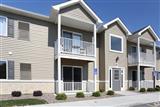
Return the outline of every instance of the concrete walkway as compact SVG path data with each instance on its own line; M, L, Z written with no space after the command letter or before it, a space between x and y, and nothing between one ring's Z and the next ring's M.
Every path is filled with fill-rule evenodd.
M153 102L157 102L160 101L160 93L156 92L157 93L153 93L139 94L139 93L132 95L129 94L125 96L116 97L101 99L88 100L84 101L71 102L61 103L49 104L43 105L33 106L31 107L46 107L59 106L99 106L114 107L128 107L139 104L144 104ZM29 107L30 107L32 106L28 106Z

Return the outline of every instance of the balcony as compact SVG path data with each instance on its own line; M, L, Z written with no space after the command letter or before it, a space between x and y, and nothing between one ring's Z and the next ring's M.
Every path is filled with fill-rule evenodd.
M80 40L73 39L61 37L60 42L60 52L61 54L70 55L76 55L81 56L94 57L94 44L92 42L88 42ZM58 43L56 39L55 46L55 55L59 54L58 53Z
M143 65L150 65L154 66L154 54L152 54L140 52L140 62L139 63ZM128 61L129 65L133 65L138 64L138 57L137 53L129 53L128 56Z

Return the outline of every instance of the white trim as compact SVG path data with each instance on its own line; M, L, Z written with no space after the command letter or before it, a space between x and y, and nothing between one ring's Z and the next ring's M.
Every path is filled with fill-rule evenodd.
M156 33L154 31L150 25L146 27L139 32L138 31L138 35L142 35L142 33L148 29L149 29L155 38L156 40L160 41L160 39Z
M36 83L40 82L44 83L43 82L47 83L51 83L49 82L54 83L56 81L54 80L17 80L19 79L11 80L1 80L0 78L0 82L4 82L5 83L9 82L22 83L33 83L38 82Z
M121 18L117 18L107 23L102 25L98 30L99 30L99 32L103 31L103 30L108 28L108 26L116 22L118 22L118 23L123 29L124 30L127 32L127 35L132 35L132 34L125 25L120 19Z
M8 18L5 16L1 16L0 14L0 18L5 18L6 22L5 26L6 24L6 30L5 34L0 34L0 36L4 37L8 37Z
M121 87L121 91L125 89L125 67L119 67L119 66L109 66L108 78L109 80L108 81L109 81L109 85L108 85L109 87L108 88L109 88L109 90L113 90L112 85L113 85L113 75L112 75L112 71L114 68L118 68L118 69L123 70L123 87L120 86ZM111 79L110 79L110 70L111 70ZM110 87L110 85L112 86ZM111 82L110 81L111 80ZM121 73L121 72L120 72ZM121 78L121 77L120 78ZM111 83L111 84L110 83ZM106 89L107 89L107 88Z
M61 10L59 9L65 8L69 6L73 5L77 3L81 3L80 4L94 19L99 23L102 23L102 20L95 14L83 0L70 0L70 1L63 3L53 6L52 7L55 11L57 14L59 14L57 13Z
M32 12L24 10L17 8L2 4L0 4L0 10L7 11L5 12L10 12L16 14L27 16L29 17L38 19L43 20L48 22L52 22L49 20L49 16L44 15Z
M6 79L0 79L0 81L3 80L8 80L8 60L2 59L0 59L0 61L5 61L6 63Z
M109 51L119 53L123 53L124 51L124 46L123 41L124 41L122 36L117 35L113 34L109 34ZM122 39L121 40L121 51L113 50L111 48L111 37L114 37Z

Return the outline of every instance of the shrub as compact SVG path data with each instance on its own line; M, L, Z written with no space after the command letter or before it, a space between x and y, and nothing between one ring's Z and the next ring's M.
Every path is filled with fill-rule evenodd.
M93 91L92 96L97 97L101 96L100 92L98 91L95 92L94 93Z
M156 90L153 88L147 88L147 92L154 92Z
M146 92L146 89L145 88L141 88L139 92Z
M133 91L136 89L133 87L129 87L129 89L127 90Z
M101 93L106 91L105 90L103 87L101 90L100 88L100 91Z
M85 96L83 92L77 92L76 95L77 98L84 98Z
M160 91L160 87L156 87L155 90L156 91Z
M67 95L64 93L60 93L56 95L56 100L66 100L67 99Z
M115 94L114 91L110 90L108 90L107 93L107 95L114 95Z
M11 93L13 97L19 97L23 94L19 91L12 91L12 93Z
M33 96L42 96L43 95L42 91L34 91L33 94Z
M158 85L156 85L156 88L160 88L160 86Z

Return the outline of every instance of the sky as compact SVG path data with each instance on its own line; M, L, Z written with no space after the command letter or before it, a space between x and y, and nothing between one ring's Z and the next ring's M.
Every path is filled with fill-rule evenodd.
M150 25L151 25L157 34L158 35L160 36L160 0L84 0L97 15L101 18L104 23L108 22L118 17L120 18L131 32L133 32L145 26ZM4 4L26 10L42 14L49 16L50 15L51 7L52 6L69 0L0 0L1 3Z

